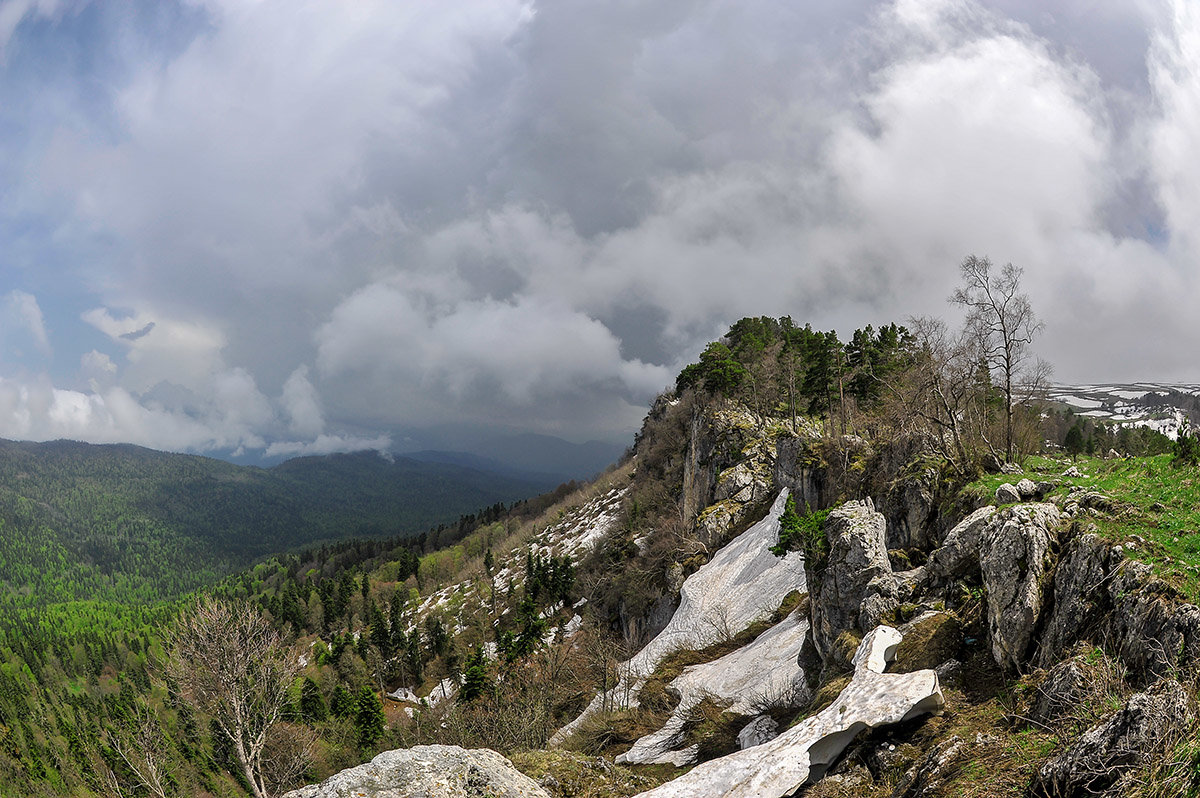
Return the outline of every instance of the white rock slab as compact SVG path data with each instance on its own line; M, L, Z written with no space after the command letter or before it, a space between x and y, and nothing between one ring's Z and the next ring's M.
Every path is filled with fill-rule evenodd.
M679 778L639 795L645 798L776 798L792 794L805 784L818 780L847 745L861 732L939 710L945 704L935 672L929 669L908 674L881 673L903 638L895 628L880 625L863 639L854 657L855 676L833 704L769 742L701 764Z
M428 705L432 708L453 697L457 694L458 688L457 681L451 677L447 677L434 687L426 698Z
M405 687L400 687L394 691L386 694L386 697L394 701L403 702L419 703L420 699L411 688Z
M789 492L784 488L766 516L716 553L711 560L686 579L681 589L680 605L663 631L632 658L620 666L621 683L607 695L598 695L576 720L559 730L551 739L551 744L559 744L585 719L605 705L624 705L628 696L636 695L644 681L664 658L675 651L699 649L738 633L755 621L772 613L790 591L806 589L802 553L793 551L779 559L768 549L778 542L779 520Z
M616 757L619 764L653 764L668 763L680 766L694 762L694 756L681 760L681 752L673 750L682 742L684 725L690 712L707 697L730 704L729 711L748 716L761 712L765 706L777 704L797 706L808 701L808 691L797 659L810 625L806 616L793 614L766 631L749 644L711 662L689 667L669 685L681 696L680 703L662 729L638 740L629 751Z

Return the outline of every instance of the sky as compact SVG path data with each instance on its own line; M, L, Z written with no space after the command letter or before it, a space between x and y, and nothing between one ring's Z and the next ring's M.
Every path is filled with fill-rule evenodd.
M1035 347L1061 382L1200 380L1200 5L1188 0L805 0L455 0L0 0L0 438L135 443L161 449L265 458L369 448L426 448L484 430L628 442L653 399L701 349L743 315L783 315L840 333L929 313L955 320L947 300L969 253L1016 265L1045 329Z

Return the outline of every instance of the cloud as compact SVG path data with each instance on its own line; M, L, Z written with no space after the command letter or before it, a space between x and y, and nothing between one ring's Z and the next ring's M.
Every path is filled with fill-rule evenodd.
M311 441L277 441L270 444L265 451L266 457L290 457L324 455L343 452L374 450L387 453L392 445L392 439L388 436L365 437L341 436L321 434Z
M1 59L17 27L25 20L30 17L51 17L58 13L63 3L59 0L5 0L0 6L0 57Z
M0 338L8 355L20 355L25 347L42 356L49 356L52 350L47 333L43 313L36 298L31 294L18 290L13 290L4 296L0 304Z
M310 438L321 434L326 426L318 393L308 378L308 366L300 366L292 373L284 384L280 401L289 424L290 431L295 434Z
M680 366L743 314L783 315L839 331L924 313L946 315L960 260L970 252L1022 266L1034 306L1049 323L1039 346L1067 380L1199 378L1181 352L1200 347L1196 235L1200 180L1191 154L1200 138L1200 14L1185 0L1130 4L1007 0L850 0L789 4L765 0L669 0L651 5L473 0L455 5L211 0L163 7L167 37L140 17L94 3L70 25L65 4L19 2L0 7L0 42L9 41L2 75L29 125L16 140L0 139L14 186L0 215L0 243L76 292L64 299L25 267L8 287L4 334L21 337L26 355L3 365L14 429L160 437L164 445L301 453L385 439L425 425L496 425L582 437L624 437ZM23 20L37 19L53 51L34 53ZM57 333L82 311L90 340ZM45 64L97 63L85 80ZM21 304L36 295L53 330Z

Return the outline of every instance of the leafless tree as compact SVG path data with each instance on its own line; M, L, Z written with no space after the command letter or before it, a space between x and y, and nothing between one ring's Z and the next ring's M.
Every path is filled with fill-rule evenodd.
M104 740L124 765L126 771L138 789L155 798L167 798L170 782L170 763L167 744L155 715L146 705L138 703L135 707L129 719L118 727L107 729L104 734ZM121 779L106 763L102 773L109 792L118 798L126 794Z
M1001 376L1005 402L1005 459L1011 463L1015 456L1013 421L1016 389L1030 355L1029 346L1043 326L1035 315L1027 295L1020 292L1022 270L1009 263L1001 268L998 275L993 273L991 260L970 255L959 265L963 283L950 298L951 302L967 309L966 327L978 342L981 357L990 370Z
M887 414L900 434L921 433L957 472L968 473L974 458L976 420L981 414L973 406L978 400L974 384L975 358L967 338L950 334L942 320L930 317L908 318L907 325L917 342L912 367L880 382L885 391ZM978 439L986 442L985 434Z
M268 798L270 786L267 771L286 772L291 769L274 760L267 768L266 752L275 726L280 722L288 701L288 692L300 669L298 658L257 606L247 603L235 603L209 597L200 600L182 613L170 638L168 672L178 681L182 695L203 713L209 716L230 739L235 757L256 798ZM300 745L297 756L306 753Z

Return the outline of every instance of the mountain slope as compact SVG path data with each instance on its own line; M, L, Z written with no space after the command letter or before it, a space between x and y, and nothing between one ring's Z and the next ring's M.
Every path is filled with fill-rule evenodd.
M415 534L486 506L520 499L539 491L543 485L451 464L426 463L368 453L299 458L269 469L238 466L205 457L165 453L128 445L97 446L67 441L40 444L0 441L0 579L9 602L34 603L96 598L123 601L147 601L186 592L267 555L324 540Z

